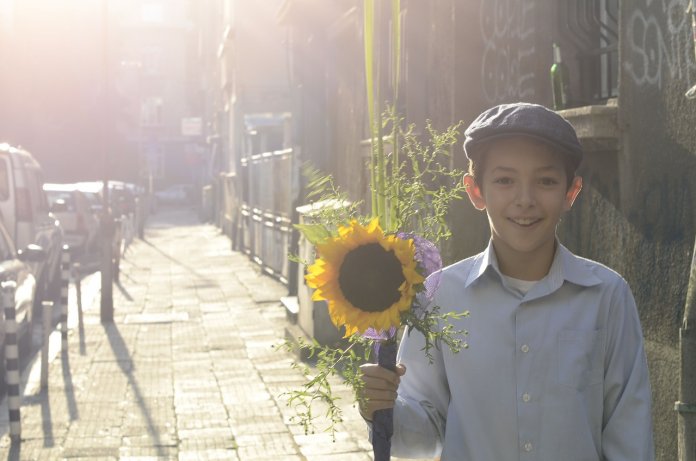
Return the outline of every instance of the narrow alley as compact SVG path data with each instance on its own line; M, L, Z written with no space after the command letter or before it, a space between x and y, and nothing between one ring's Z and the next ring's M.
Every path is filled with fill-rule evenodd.
M294 413L280 395L303 382L301 374L291 367L292 355L273 348L284 341L285 311L278 299L288 292L284 286L263 274L245 255L231 252L229 240L212 225L200 224L193 210L165 210L152 217L144 240L136 240L124 258L120 283L114 287L115 323L103 326L99 317L99 272L82 280L83 328L80 328L74 282L70 287L70 317L69 354L60 354L59 332L53 332L59 343L51 355L48 391L41 391L38 378L39 359L23 374L22 443L11 445L8 433L8 412L5 400L0 411L0 458L22 460L340 460L344 461L372 459L365 427L352 403L351 391L337 382L337 393L343 396L345 420L339 427L335 443L320 427L315 434L305 435L303 429L289 420Z

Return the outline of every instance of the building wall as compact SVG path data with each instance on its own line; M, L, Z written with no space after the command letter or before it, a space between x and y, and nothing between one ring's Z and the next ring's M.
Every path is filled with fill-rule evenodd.
M683 94L696 83L696 62L690 20L685 13L688 2L684 1L622 3L619 121L622 132L622 147L618 161L620 184L620 213L606 212L605 235L616 234L616 228L623 231L612 240L620 242L610 253L610 262L618 266L632 286L639 306L648 348L655 402L655 417L658 453L662 459L677 459L676 444L676 414L673 409L678 387L678 329L681 325L696 227L696 100L687 100ZM696 366L696 358L690 357L692 366Z
M216 212L219 224L233 240L240 225L242 174L241 161L244 156L245 138L244 116L250 114L288 112L290 107L286 36L286 30L278 22L276 17L281 4L281 0L269 0L261 2L251 2L240 0L225 0L222 6L224 31L220 37L219 52L222 93L223 122L225 126L220 132L225 138L221 143L221 165L223 172L216 185L220 198Z
M576 208L564 224L564 234L573 249L583 255L603 262L619 271L631 285L640 313L647 349L654 400L653 411L657 455L660 460L677 459L676 418L674 402L678 400L679 372L678 332L681 325L696 230L696 215L693 204L696 197L696 101L685 99L684 94L696 81L696 64L689 20L685 13L687 2L621 2L618 116L620 143L619 152L592 152L582 171L586 186Z
M233 172L243 152L243 116L247 114L277 112L286 112L289 108L288 77L285 38L285 29L277 23L276 15L281 3L279 0L269 0L262 2L250 2L239 0L231 0L227 25L230 29L223 58L227 76L230 117L230 168Z
M686 90L696 83L696 68L690 21L685 13L687 2L622 1L620 5L619 44L618 149L589 149L580 172L584 179L584 188L573 210L563 220L559 229L562 241L578 254L605 263L620 272L630 283L637 302L645 337L653 391L656 450L659 460L677 460L676 415L673 409L677 397L679 373L678 332L682 319L696 227L696 212L693 204L696 199L696 102L683 97ZM584 81L578 81L578 65L573 59L573 47L559 15L559 2L540 0L524 2L502 0L495 2L457 2L457 28L461 49L456 56L457 105L455 119L463 119L467 124L482 109L500 102L525 101L551 105L549 73L551 62L551 41L557 41L566 51L572 87L577 98L582 94ZM465 203L453 216L457 231L452 243L454 260L480 250L488 237L482 216ZM434 110L443 114L446 108L441 105Z
M334 174L337 184L357 200L369 196L369 171L363 166L368 162L369 146L362 142L369 137L367 129L368 117L365 92L364 55L362 16L360 9L353 7L344 14L330 17L325 39L327 65L325 75L327 98L326 117L322 124L312 127L313 131L325 130L328 145L324 153L328 170Z

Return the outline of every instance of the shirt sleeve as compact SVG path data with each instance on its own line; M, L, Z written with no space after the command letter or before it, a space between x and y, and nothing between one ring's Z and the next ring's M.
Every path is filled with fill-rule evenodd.
M614 294L607 324L607 330L604 391L604 405L602 439L603 461L654 461L653 432L651 414L651 393L642 333L635 301L628 285L624 281Z
M434 362L430 363L424 352L425 338L416 330L408 330L403 336L396 361L406 365L406 374L402 377L394 410L394 433L392 439L392 452L394 456L431 458L439 455L444 441L446 416L450 398L450 394L443 363L442 352L436 348L431 349Z

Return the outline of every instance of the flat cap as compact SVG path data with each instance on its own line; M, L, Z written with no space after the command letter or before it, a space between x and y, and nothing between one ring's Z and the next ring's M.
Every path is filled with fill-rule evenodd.
M557 148L563 153L568 155L580 163L583 156L583 151L573 127L567 120L555 112L541 105L518 102L520 103L504 104L493 107L480 114L465 131L464 151L469 159L476 148L486 142L505 137L523 136L535 139Z

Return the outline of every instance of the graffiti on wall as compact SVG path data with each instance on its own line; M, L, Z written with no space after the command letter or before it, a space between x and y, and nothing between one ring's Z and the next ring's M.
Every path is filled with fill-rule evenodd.
M481 2L480 25L484 48L481 66L481 78L484 96L489 104L512 99L529 100L535 97L533 62L535 51L534 38L535 28L534 21L536 2L532 0L487 0Z
M637 85L655 86L661 89L666 78L684 81L688 89L696 82L696 59L694 55L691 20L686 11L690 0L645 0L643 7L638 6L630 13L626 26L627 55L623 63L623 68Z

